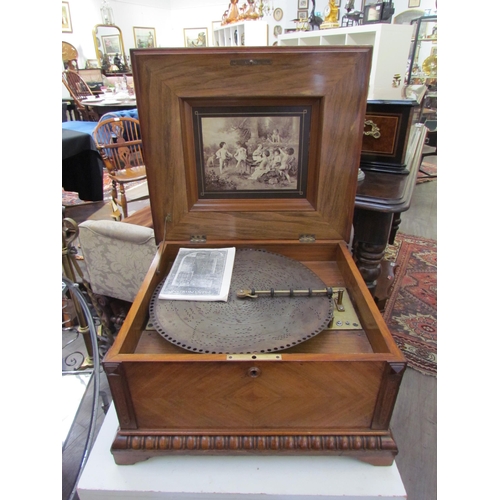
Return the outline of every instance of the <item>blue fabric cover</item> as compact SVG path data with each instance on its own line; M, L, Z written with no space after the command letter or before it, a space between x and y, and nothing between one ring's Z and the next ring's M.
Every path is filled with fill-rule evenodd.
M68 121L62 123L62 128L64 129L87 133L91 136L98 122L84 121Z
M115 117L129 117L137 119L139 119L137 107L133 109L125 110L121 110L107 113L102 116L100 120L103 120Z

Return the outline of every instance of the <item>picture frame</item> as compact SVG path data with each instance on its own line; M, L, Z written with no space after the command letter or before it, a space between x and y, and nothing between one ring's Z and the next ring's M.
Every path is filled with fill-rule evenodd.
M208 28L184 28L184 37L185 47L190 48L208 47Z
M311 132L312 120L319 120L314 100L275 100L272 105L257 103L248 105L228 104L223 100L212 100L205 105L194 102L191 107L192 122L198 192L196 196L198 200L221 199L305 198L307 190L309 147L308 139ZM187 105L191 105L190 100L186 100Z
M156 31L154 27L133 27L134 42L136 48L152 48L157 47L156 36Z
M71 33L73 32L72 28L72 24L70 12L69 2L65 1L62 1L62 32L67 33Z
M103 50L106 55L115 54L121 54L122 50L121 51L120 35L104 35L101 37L102 41L102 46Z
M96 59L87 59L86 62L86 69L99 69L100 67L99 61Z
M307 10L299 10L297 13L297 19L300 21L307 21L309 14Z
M298 10L304 9L308 9L309 7L309 0L298 0Z
M421 1L422 0L408 0L408 8L416 8L420 7Z

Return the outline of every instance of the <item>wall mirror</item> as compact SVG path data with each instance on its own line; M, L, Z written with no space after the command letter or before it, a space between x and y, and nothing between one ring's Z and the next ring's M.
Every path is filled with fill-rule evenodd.
M131 71L127 60L127 56L125 52L121 29L114 25L97 24L93 30L93 36L96 54L98 60L100 64L102 72L106 75L111 75L119 73L127 73Z

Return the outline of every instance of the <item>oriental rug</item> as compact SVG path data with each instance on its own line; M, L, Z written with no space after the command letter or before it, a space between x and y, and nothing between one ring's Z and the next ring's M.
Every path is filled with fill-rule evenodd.
M409 366L426 375L437 375L437 242L433 240L401 234L397 234L394 245L389 245L386 251L385 259L396 263L394 282L383 316L397 344L407 359Z
M437 164L423 161L417 175L417 184L422 183L433 181L437 180Z

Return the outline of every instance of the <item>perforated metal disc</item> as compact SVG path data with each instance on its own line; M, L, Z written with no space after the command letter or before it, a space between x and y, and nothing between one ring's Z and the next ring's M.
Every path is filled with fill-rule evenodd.
M325 329L331 317L331 298L326 296L300 297L265 297L241 299L236 298L236 290L243 288L253 288L257 290L277 289L325 289L325 283L309 269L299 262L281 255L259 250L243 249L236 252L228 302L179 301L158 299L163 282L156 289L150 304L150 318L154 326L163 337L174 344L187 350L200 353L225 353L229 354L266 353L283 350L310 339Z

